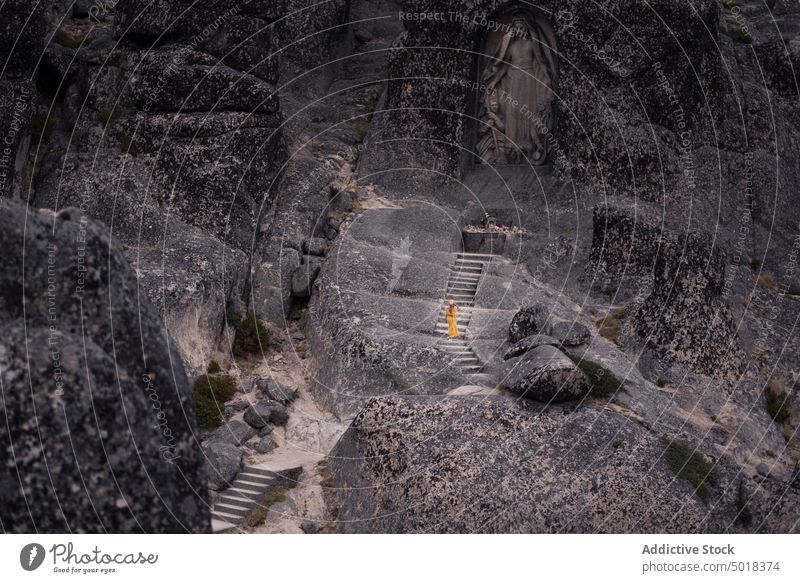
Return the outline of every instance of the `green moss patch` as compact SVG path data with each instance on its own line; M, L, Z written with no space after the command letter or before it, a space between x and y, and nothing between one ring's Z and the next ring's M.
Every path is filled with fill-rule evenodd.
M709 493L706 485L716 483L713 471L713 466L706 457L689 444L681 441L664 439L665 449L665 458L669 467L678 478L689 481L693 486L697 495L704 503L708 502Z
M257 508L251 515L248 520L248 526L254 528L264 523L268 514L270 507L274 504L286 501L285 493L283 489L271 491L266 494Z
M789 421L791 416L791 404L790 397L784 386L783 382L776 378L772 378L769 382L764 392L765 408L774 421L781 424Z
M235 320L237 322L235 326L235 335L232 349L235 356L244 357L258 353L269 345L269 335L267 330L254 313L250 312L244 318Z
M584 358L569 354L567 355L590 380L592 385L590 392L590 396L601 398L608 398L624 388L624 383L608 369L597 363Z

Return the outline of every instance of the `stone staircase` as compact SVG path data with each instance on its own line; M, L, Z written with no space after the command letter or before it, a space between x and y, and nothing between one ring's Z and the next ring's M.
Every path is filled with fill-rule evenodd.
M275 469L265 464L256 466L245 466L228 488L220 492L212 507L212 531L217 532L234 528L242 524L256 509L263 501L268 492L282 488L293 487L302 471L302 467L296 467L285 469Z
M439 342L439 347L452 356L453 364L457 365L464 373L475 374L481 371L480 361L465 337L472 315L474 308L475 297L480 280L486 266L492 259L492 255L468 253L457 253L447 282L444 306L436 321L435 334L444 336ZM448 326L445 314L445 309L450 299L454 300L460 309L457 318L457 323L461 336L453 339L447 339Z

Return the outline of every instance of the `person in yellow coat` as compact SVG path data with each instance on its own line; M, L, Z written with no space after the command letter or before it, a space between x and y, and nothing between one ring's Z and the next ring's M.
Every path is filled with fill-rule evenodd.
M448 305L445 310L448 326L448 339L456 338L460 336L460 333L457 326L457 316L459 309L454 300L450 299Z

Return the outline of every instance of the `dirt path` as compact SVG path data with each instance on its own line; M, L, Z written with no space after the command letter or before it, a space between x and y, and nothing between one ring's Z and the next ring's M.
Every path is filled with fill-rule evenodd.
M254 528L245 528L247 532L270 533L300 533L303 522L310 522L321 527L330 521L323 498L324 460L348 425L330 414L319 409L310 391L308 366L310 361L303 357L305 350L305 339L295 330L290 330L290 340L284 350L271 354L248 375L253 378L271 378L298 391L297 397L289 408L289 420L285 426L275 428L273 435L278 447L267 454L256 454L246 457L246 463L250 465L273 465L277 468L302 466L303 472L297 485L277 496L266 517L264 524Z

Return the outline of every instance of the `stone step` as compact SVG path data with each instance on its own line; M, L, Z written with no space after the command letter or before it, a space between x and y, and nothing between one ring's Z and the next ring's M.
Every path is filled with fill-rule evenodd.
M272 481L275 477L275 473L268 471L260 470L257 468L249 467L238 474L237 478L241 478L250 479L258 481Z
M243 498L251 500L256 500L264 493L260 491L245 490L238 488L230 488L224 491L240 498Z
M469 272L458 273L451 271L448 281L453 281L462 280L472 282L476 282L480 281L481 274L476 272L475 273Z
M213 530L211 531L215 533L231 529L236 527L236 524L231 523L226 520L224 520L217 518L212 515L211 526Z
M254 466L249 466L244 469L242 473L247 474L253 474L266 476L270 477L274 477L278 474L273 470L265 469Z
M226 490L225 493L218 499L220 503L221 502L228 503L236 505L250 505L253 503L253 499L249 498L244 498L233 494L229 494Z
M212 518L215 518L219 520L224 520L229 522L232 521L239 522L242 517L240 516L229 514L228 513L214 510L212 513Z
M265 477L253 477L249 476L243 477L239 474L231 484L232 487L236 487L241 486L246 488L259 490L274 482L274 478L263 476Z
M247 508L243 507L236 506L232 506L224 503L217 503L214 508L216 512L224 512L228 514L234 515L238 515L242 517L250 512L250 511L254 505Z
M445 292L457 291L469 294L473 296L478 293L478 285L471 285L467 283L459 283L450 284L445 288Z
M485 258L487 262L498 256L496 255L488 254L472 253L464 252L460 252L456 254L457 257L476 258Z
M231 485L233 487L238 487L249 488L257 490L261 489L272 482L272 479L266 479L262 481L256 479L246 478L242 479L240 475Z

